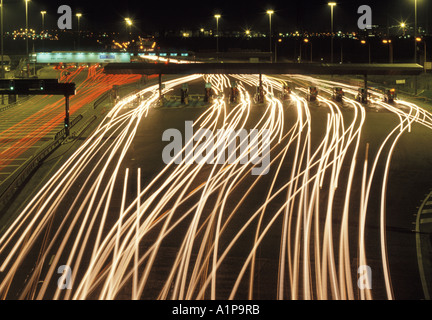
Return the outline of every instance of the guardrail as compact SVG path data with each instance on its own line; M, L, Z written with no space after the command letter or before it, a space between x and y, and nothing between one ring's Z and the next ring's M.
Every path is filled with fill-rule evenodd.
M95 109L101 104L112 94L111 90L103 94L94 102L93 107Z
M16 192L29 177L34 170L40 165L42 161L58 147L59 147L66 138L64 134L61 137L50 143L35 155L30 158L21 166L21 171L11 176L4 181L0 186L0 213L7 204L12 198Z
M112 90L109 90L100 96L93 104L93 109L97 109L106 99L111 97L112 93ZM136 87L138 90L138 88L140 85L140 83L134 82L132 83L131 83L119 86L119 89L122 90L126 89L130 87Z
M12 197L17 190L28 178L35 169L39 166L42 161L58 147L59 147L66 138L65 128L63 128L54 136L54 141L50 143L35 155L28 159L21 167L20 172L7 178L4 182L0 184L0 212ZM71 123L71 128L75 126L77 123L83 119L83 115L79 114Z
M20 168L16 173L10 176L0 184L0 212L2 212L18 190L43 161L47 157L57 148L61 145L66 138L65 130L64 128L55 135L54 140L46 146L35 155L28 159ZM82 126L75 131L74 136L78 135L85 130L97 119L97 115L92 115ZM111 90L110 90L97 99L94 104L94 110L111 94ZM81 114L71 121L70 128L71 129L85 117ZM133 83L121 87L126 88L133 86L137 86L137 83Z
M16 102L9 104L6 106L0 108L0 113L5 111L13 107L30 99L32 97L30 96L26 96L26 97L16 101Z
M75 131L72 133L72 137L75 138L78 136L88 128L97 118L97 117L98 116L94 115L88 120L80 127Z
M83 119L83 115L81 113L80 115L76 117L76 118L72 120L70 124L70 128L74 127L79 121ZM64 128L61 130L55 135L54 140L56 140L60 138L61 136L66 135L66 129Z

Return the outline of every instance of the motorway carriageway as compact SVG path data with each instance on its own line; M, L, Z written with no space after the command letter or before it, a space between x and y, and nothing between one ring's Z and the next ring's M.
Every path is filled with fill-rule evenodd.
M358 88L305 76L263 77L267 102L259 107L253 103L253 93L259 81L258 76L193 75L166 82L164 93L168 94L183 84L196 81L212 83L216 99L207 108L157 109L158 85L150 86L122 100L109 111L106 117L64 164L34 193L0 237L0 297L27 299L280 299L396 299L419 285L417 261L408 242L395 245L395 239L414 239L414 234L394 233L390 247L388 240L389 225L408 218L405 211L397 212L387 197L389 189L411 195L407 184L390 185L391 165L403 166L405 162L396 151L406 135L419 141L432 130L432 115L413 104L399 100L392 105L382 102L380 93L371 91L373 104L367 107L350 98ZM262 144L256 147L259 154L271 152L270 175L252 177L251 170L260 165L247 158L252 149L237 149L240 154L231 164L219 165L204 162L188 163L185 156L178 166L172 162L155 171L156 164L147 160L160 158L160 131L182 125L183 119L196 112L194 123L196 144L190 149L188 140L182 151L192 158L204 155L206 161L228 149L229 136L213 144L199 136L198 128L208 128L214 137L221 127L227 132L246 127L269 132L271 150L267 151ZM69 291L58 287L58 267L70 266L73 276L73 283ZM357 287L358 266L372 266L374 285L366 278L363 291ZM236 104L228 105L226 94L233 79L238 81L240 97ZM334 85L343 87L347 93L341 105L326 98ZM291 95L289 105L278 98L285 82L299 83ZM314 104L304 99L307 84L316 84L321 93ZM424 154L424 159L431 159L431 153L420 145L405 142L413 151ZM429 171L419 172L428 181Z
M24 102L1 113L0 114L0 184L38 150L46 142L53 139L54 135L63 128L65 113L65 99L61 96L46 96L35 96ZM83 112L101 95L111 89L113 85L122 85L137 82L141 78L135 75L127 76L112 76L103 74L103 68L94 65L87 68L82 67L76 68L67 68L59 71L59 82L77 82L77 95L70 97L70 110L71 120Z

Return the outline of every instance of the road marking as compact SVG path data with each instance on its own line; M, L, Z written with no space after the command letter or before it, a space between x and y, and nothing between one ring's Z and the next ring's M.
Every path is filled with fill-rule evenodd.
M420 207L417 215L416 224L416 239L417 255L419 271L423 290L425 297L426 300L430 300L430 296L428 287L428 283L426 281L423 264L422 258L421 245L421 237L420 230L421 220L420 218L424 211L423 210L424 207L428 201L432 196L432 191L427 197Z

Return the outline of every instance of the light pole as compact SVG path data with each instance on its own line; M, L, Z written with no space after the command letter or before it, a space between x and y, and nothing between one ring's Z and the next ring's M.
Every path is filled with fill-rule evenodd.
M42 19L42 41L43 51L44 49L44 34L45 20L45 16L47 12L45 11L41 11Z
M45 16L47 12L45 11L41 11L42 19L42 31L44 31L45 21Z
M28 23L29 25L28 20L28 3L31 1L29 0L25 0L26 10L26 52L27 58L29 54L29 49L28 36L29 34L28 35L29 30L28 30L29 28Z
M304 43L305 47L307 44L310 44L310 61L312 64L312 42L310 42L308 38L305 38L303 41L303 43L300 43L300 62L302 62L302 46Z
M133 24L132 20L129 18L125 18L126 25L127 29L128 37L128 41L130 41L131 33L131 27Z
M369 60L369 64L371 64L371 50L370 41L362 40L361 39L361 44L363 45L368 44L368 50Z
M414 63L417 63L417 40L418 27L417 22L418 24L417 15L417 0L415 0L415 23L414 40L415 49L414 52Z
M80 46L80 20L82 16L82 13L77 13L76 15L78 22L78 34L77 47L79 50Z
M25 28L26 36L26 47L27 65L27 77L31 76L30 75L29 64L29 40L28 42L29 34L29 25L28 8L28 3L31 1L29 0L25 0L26 10L26 30Z
M405 27L406 29L406 23L402 22L401 24L400 22L400 26L402 30L403 34L404 37L406 32L406 31Z
M392 40L388 40L386 39L382 40L382 41L384 45L385 44L389 46L389 63L393 64L393 47Z
M1 28L1 51L1 78L3 78L5 77L4 60L4 25L3 4L3 0L1 0ZM2 105L3 103L3 94L2 96Z
M334 61L334 6L336 6L336 2L329 2L328 4L331 8L331 63L335 62Z
M426 39L423 39L419 37L416 37L416 43L418 43L423 42L424 46L424 71L426 74L426 70L427 54L427 48Z
M216 20L216 49L217 63L219 60L219 20L221 17L220 13L213 16Z
M269 24L270 32L269 36L270 40L270 51L271 63L273 63L273 59L272 44L272 16L274 13L274 11L272 10L267 10L267 12L266 12L269 16Z
M133 23L131 19L129 18L125 18L125 20L129 33L130 31L130 27L131 27Z
M278 41L275 41L275 46L274 44L275 52L275 63L277 63L278 51L278 43L282 43L282 39L278 39Z
M3 10L3 0L1 0L1 14L0 12L1 18L1 60L1 78L5 78L4 59L4 27L4 22L3 17L4 19ZM2 95L1 102L2 106L4 103L4 95Z

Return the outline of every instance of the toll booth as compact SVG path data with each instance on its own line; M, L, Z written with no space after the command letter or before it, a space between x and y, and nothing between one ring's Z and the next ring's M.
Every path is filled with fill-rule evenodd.
M8 95L8 104L12 104L17 102L17 95Z
M309 87L308 90L308 101L315 101L317 100L318 92L317 88L315 87Z
M337 88L333 88L332 99L338 102L342 102L343 101L344 93L343 89L339 87L335 87Z
M356 96L356 100L361 103L365 103L364 104L368 103L368 101L367 90L364 88L359 88Z
M264 90L262 86L258 86L256 89L256 92L255 97L256 103L260 103L258 104L264 103Z
M385 102L389 103L393 103L396 98L397 100L397 94L395 89L387 89L385 90L384 91L384 97L383 97Z
M206 103L210 103L212 99L212 84L210 83L206 83L205 88L204 102Z
M119 85L113 85L112 90L112 101L113 101L115 105L120 97L119 90Z
M239 90L238 87L237 82L234 81L231 85L230 100L231 103L238 103L239 94Z
M181 103L187 105L189 101L189 88L188 84L183 84L181 90Z
M284 85L283 87L282 98L284 100L289 100L291 95L291 89L288 85Z

